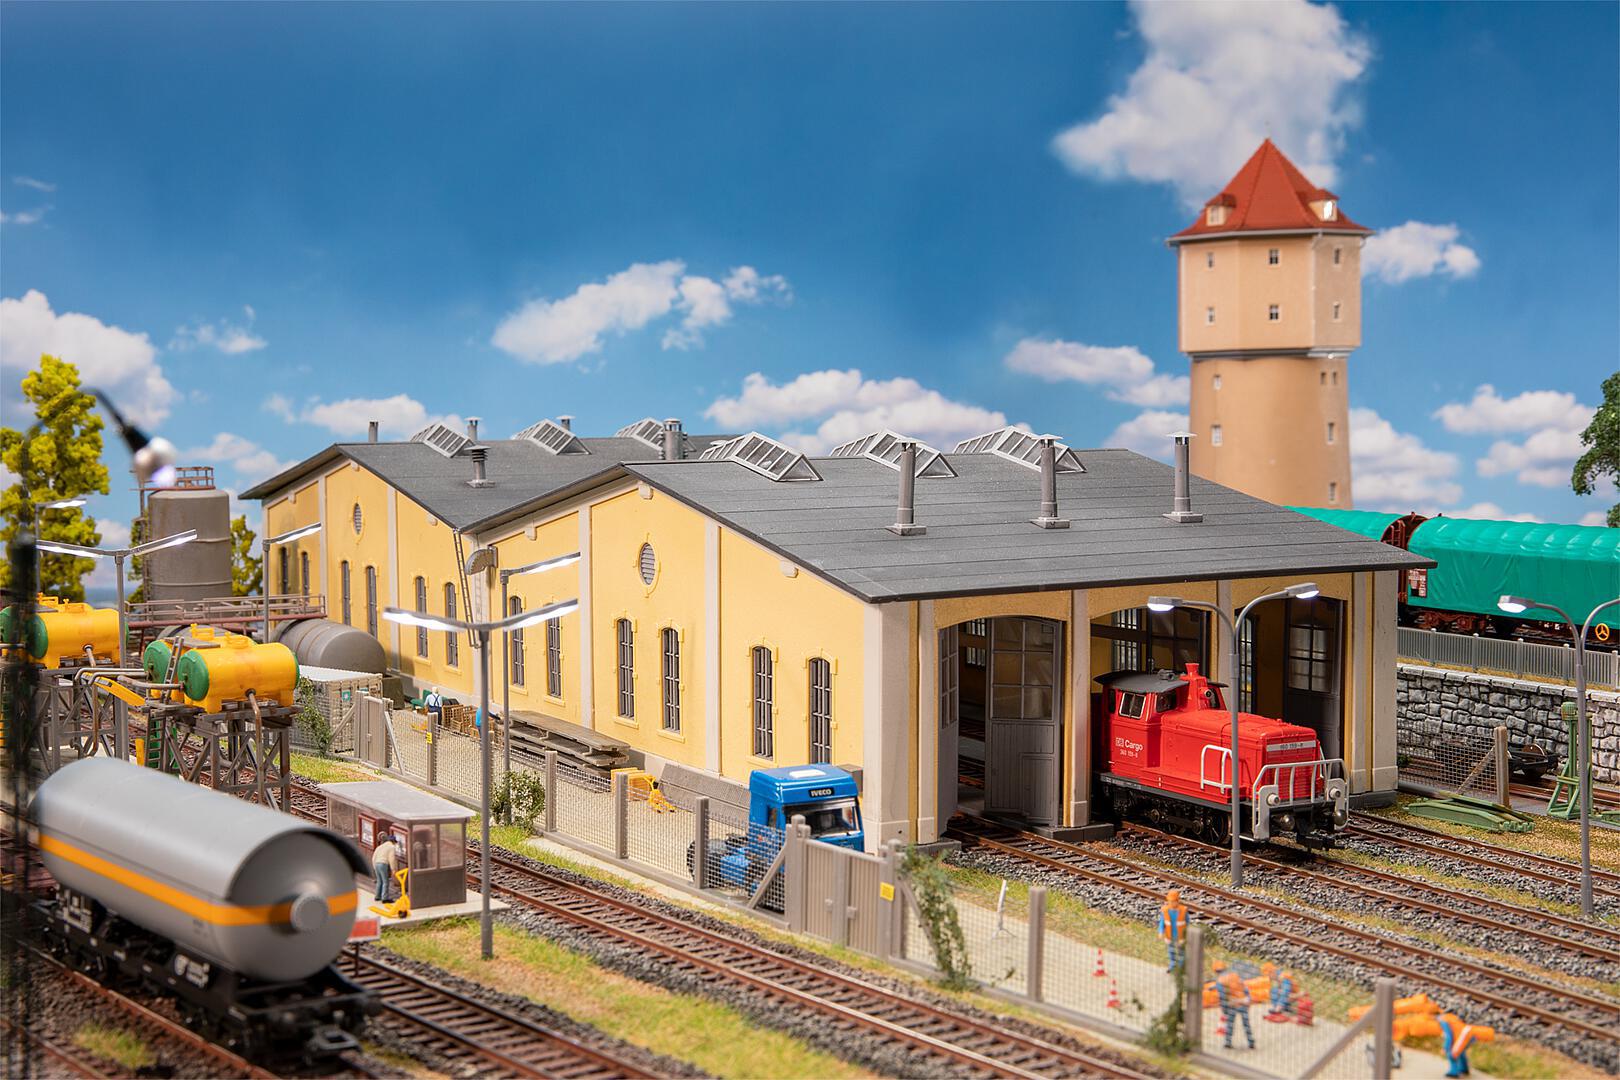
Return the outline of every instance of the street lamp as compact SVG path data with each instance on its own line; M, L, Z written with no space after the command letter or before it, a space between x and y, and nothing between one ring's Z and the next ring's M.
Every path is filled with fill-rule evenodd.
M569 566L580 561L581 553L577 551L569 554L542 560L509 569L502 569L498 572L501 591L501 602L500 613L503 618L508 614L508 583L510 578L529 575ZM511 632L509 627L502 635L503 643L503 674L502 717L504 728L504 768L506 774L510 774L512 745L509 697L511 670L510 666ZM508 800L508 823L510 823L510 800Z
M87 504L87 500L82 497L72 497L59 499L31 504L34 535L38 536L40 532L39 520L41 511L56 509L67 509L81 507ZM36 577L40 583L40 588L43 589L43 581L39 563L40 553L37 545L35 549Z
M1519 596L1503 595L1498 600L1498 608L1506 613L1517 615L1534 608L1555 612L1570 629L1574 640L1574 670L1576 689L1577 723L1579 731L1581 767L1579 786L1582 878L1581 885L1581 904L1583 915L1590 919L1594 913L1592 868L1590 849L1591 765L1591 733L1587 710L1584 664L1585 642L1592 625L1598 614L1608 608L1620 604L1620 597L1603 603L1590 612L1583 625L1578 628L1570 615L1558 606Z
M79 557L97 559L110 557L114 560L117 585L117 603L119 620L118 667L124 667L127 641L127 620L125 606L125 586L124 565L127 558L144 556L153 552L182 545L198 538L196 530L186 530L175 534L128 548L118 549L99 549L39 539L37 546L40 550Z
M383 618L396 623L451 633L468 632L476 636L480 667L480 675L481 829L480 845L482 905L481 916L481 946L483 959L493 958L493 930L491 906L490 815L492 758L490 737L489 678L488 652L492 633L522 628L573 613L580 605L575 598L492 621L475 622L438 616L392 607L384 608Z
M265 537L262 547L261 583L264 605L262 642L270 642L270 551L273 546L294 542L319 532L322 528L322 522L316 522L312 524L298 527L274 537Z
M1146 601L1150 611L1162 613L1179 608L1193 608L1214 612L1226 626L1231 638L1229 703L1231 723L1230 740L1230 824L1231 844L1230 867L1232 888L1240 888L1243 882L1241 844L1241 803L1239 783L1239 718L1238 693L1241 667L1239 628L1257 605L1270 600L1287 598L1310 599L1320 594L1316 583L1305 582L1289 586L1281 590L1256 597L1245 606L1234 620L1228 613L1216 604L1177 597L1153 596Z

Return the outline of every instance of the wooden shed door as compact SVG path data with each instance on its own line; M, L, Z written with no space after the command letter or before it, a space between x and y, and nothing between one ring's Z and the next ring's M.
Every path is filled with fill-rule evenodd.
M986 729L986 812L1021 815L1033 825L1053 825L1058 819L1058 772L1061 706L1061 624L1052 620L1021 617L999 617L992 620L990 651L991 682Z

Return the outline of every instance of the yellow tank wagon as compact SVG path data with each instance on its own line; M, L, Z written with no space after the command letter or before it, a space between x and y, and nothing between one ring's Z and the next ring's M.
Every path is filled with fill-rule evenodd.
M63 658L82 658L88 645L98 659L111 660L118 656L119 619L116 608L97 608L85 603L60 601L53 597L41 596L32 621L22 638L31 658L49 670L58 667ZM0 639L11 641L14 608L8 607L0 612Z
M188 703L199 706L206 712L218 712L225 701L245 699L251 693L261 701L272 699L279 704L292 706L298 674L297 662L291 650L278 643L260 644L243 635L226 635L217 647L188 649L177 664L176 678Z

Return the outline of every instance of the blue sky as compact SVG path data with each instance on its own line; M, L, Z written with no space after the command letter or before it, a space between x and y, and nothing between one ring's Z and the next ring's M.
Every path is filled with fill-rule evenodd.
M6 4L0 10L0 331L8 424L17 422L15 380L42 348L62 352L237 490L381 417L400 438L430 418L480 415L494 435L564 412L595 434L646 415L682 417L690 430L763 429L817 448L886 425L941 443L1009 421L1059 433L1075 446L1125 444L1157 451L1185 408L1186 360L1175 351L1173 256L1163 244L1269 134L1356 219L1385 232L1368 252L1363 346L1350 361L1357 505L1582 520L1608 504L1568 492L1576 438L1620 352L1616 178L1620 173L1615 4L1304 4L1259 5L338 6ZM134 501L118 482L97 517L128 520Z

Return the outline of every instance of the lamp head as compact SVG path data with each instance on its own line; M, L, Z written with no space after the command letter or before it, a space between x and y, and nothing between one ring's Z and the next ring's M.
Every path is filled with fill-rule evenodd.
M41 551L78 557L98 559L108 557L109 553L90 548L48 540L38 540L37 547Z
M1305 599L1316 598L1321 591L1315 582L1306 582L1289 586L1284 590L1290 598Z
M317 522L297 528L270 539L269 544L277 544L290 543L314 534L320 532L322 528L322 523Z
M389 621L401 624L448 632L456 632L464 628L458 623L454 623L441 618L426 614L387 606L382 613L382 617Z
M1150 611L1158 613L1165 613L1182 606L1184 601L1180 597L1152 596L1147 599L1146 605Z
M523 576L558 569L581 561L581 552L576 552L548 559L535 562L506 571L509 577Z
M508 630L521 629L572 614L580 608L577 599L560 602L525 612L509 621L503 621L502 628Z
M152 552L182 545L197 539L198 533L193 528L143 544L130 549L129 554L134 555L145 555Z
M1532 607L1538 606L1535 601L1527 598L1509 595L1501 595L1497 603L1498 608L1507 614L1521 614Z
M42 510L75 508L85 506L88 501L82 497L76 497L50 501L37 504L37 508Z

